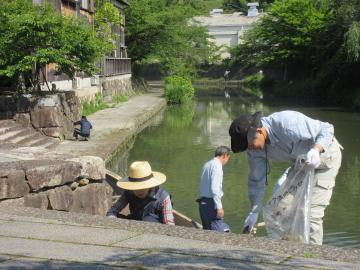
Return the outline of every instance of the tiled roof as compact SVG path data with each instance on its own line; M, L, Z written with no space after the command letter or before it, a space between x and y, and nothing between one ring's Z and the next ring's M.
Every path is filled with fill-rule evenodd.
M236 25L249 25L257 21L263 15L259 14L261 15L254 17L249 17L238 13L235 13L231 14L223 14L211 16L198 16L193 18L193 20L200 23L205 26L222 26L229 25L227 26Z

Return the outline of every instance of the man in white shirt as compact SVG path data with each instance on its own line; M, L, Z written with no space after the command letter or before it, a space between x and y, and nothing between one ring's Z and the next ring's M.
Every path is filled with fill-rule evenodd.
M211 160L205 163L201 171L200 184L199 192L200 192L199 206L200 216L202 221L203 229L208 230L214 230L222 232L229 232L229 226L223 222L224 212L222 204L221 199L223 195L222 187L223 177L223 167L229 161L231 148L224 146L219 146L215 151L215 157Z
M341 151L342 147L337 141L334 136L334 128L332 124L310 118L300 112L292 111L277 112L265 117L259 112L252 115L248 114L242 114L233 121L229 129L229 134L231 137L231 148L234 153L246 151L247 155L249 170L248 181L248 188L249 198L251 205L251 210L244 223L244 232L249 233L257 222L258 216L261 209L267 181L267 175L269 171L268 160L279 161L288 161L295 162L296 158L301 155L306 155L307 159L306 162L313 164L315 169L314 182L311 198L310 221L310 243L321 245L323 241L323 218L325 209L329 205L338 172L341 165L342 155Z

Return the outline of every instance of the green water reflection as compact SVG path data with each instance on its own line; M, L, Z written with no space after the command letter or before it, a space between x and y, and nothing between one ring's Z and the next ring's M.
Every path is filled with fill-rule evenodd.
M287 109L298 110L314 118L329 122L334 124L337 138L344 147L342 168L337 178L336 185L330 206L327 208L324 221L324 243L341 246L360 247L360 174L359 170L360 160L360 114L351 113L322 108L273 106L236 99L200 99L189 105L181 107L168 107L163 114L157 116L153 123L136 137L133 147L128 152L117 159L116 170L122 175L126 174L126 168L133 160L149 160L154 170L166 173L168 181L163 185L172 194L175 208L187 215L199 220L198 208L195 200L198 196L199 173L203 163L212 158L214 150L219 145L230 145L230 140L228 134L228 128L233 118L244 112L253 112L261 110L266 114L276 111ZM247 176L248 172L245 154L234 154L224 170L224 181L223 186L224 192L223 203L225 211L225 220L230 226L233 232L241 232L243 221L249 211L249 203L247 197ZM271 163L271 169L269 177L269 187L266 195L268 199L277 178L289 164ZM260 231L258 235L266 235L265 231Z

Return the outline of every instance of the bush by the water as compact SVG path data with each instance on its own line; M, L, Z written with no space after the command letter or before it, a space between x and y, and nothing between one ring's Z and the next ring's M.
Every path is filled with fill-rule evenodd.
M194 88L192 84L190 79L184 78L177 76L170 76L165 79L165 97L168 103L176 104L183 103L184 103L192 99L194 95Z

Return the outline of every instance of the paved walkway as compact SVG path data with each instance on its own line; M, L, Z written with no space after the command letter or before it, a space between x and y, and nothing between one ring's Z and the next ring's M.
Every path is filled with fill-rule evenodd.
M350 250L342 254L343 258L352 261L347 263L330 260L316 259L317 254L303 254L308 258L292 256L287 252L275 252L270 248L266 250L256 250L247 247L246 240L241 244L235 244L229 240L242 237L231 233L226 235L213 232L207 233L195 229L178 227L168 230L169 226L158 224L152 224L127 220L113 219L86 215L29 208L19 208L9 209L0 207L0 269L125 269L293 269L360 269L359 253ZM338 255L345 250L332 248L335 260L337 251ZM177 234L184 234L180 238Z
M142 127L145 127L148 121L152 117L165 107L166 103L163 97L163 89L153 89L147 93L133 97L124 103L120 103L115 107L99 111L88 117L93 126L90 141L64 141L53 149L56 153L67 154L92 155L101 157L106 160L111 156L120 145L135 133L141 131Z

